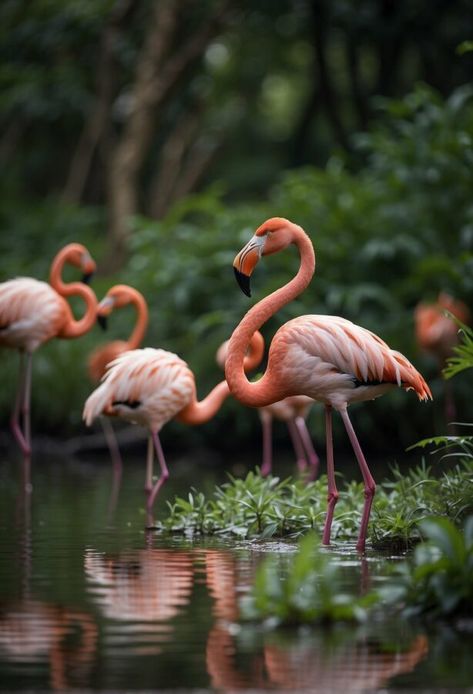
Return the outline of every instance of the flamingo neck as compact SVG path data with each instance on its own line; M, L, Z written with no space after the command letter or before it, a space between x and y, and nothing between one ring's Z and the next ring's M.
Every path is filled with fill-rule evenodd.
M191 425L196 425L204 423L210 420L218 411L230 393L228 385L226 381L220 381L202 401L197 401L196 397L184 408L180 411L176 418L180 422Z
M95 322L96 316L97 299L93 291L85 284L81 282L64 283L62 279L62 272L68 257L67 249L63 249L57 255L53 261L50 273L50 283L53 288L59 295L65 298L71 296L79 296L84 301L86 308L83 316L77 321L70 309L66 311L64 324L57 336L64 338L73 338L81 336L91 329Z
M142 295L138 292L133 292L131 295L131 303L136 307L137 315L137 319L134 328L127 341L126 345L126 349L130 350L138 348L143 341L148 324L148 310L146 302Z
M248 406L257 407L262 407L282 399L291 393L287 392L284 383L279 377L278 371L270 364L260 380L251 383L245 375L244 366L244 358L253 333L261 328L267 320L283 307L303 292L308 285L315 271L315 254L311 240L300 227L295 227L293 243L298 247L301 261L298 272L292 280L257 303L248 311L235 329L230 340L225 368L225 375L231 392L237 400Z

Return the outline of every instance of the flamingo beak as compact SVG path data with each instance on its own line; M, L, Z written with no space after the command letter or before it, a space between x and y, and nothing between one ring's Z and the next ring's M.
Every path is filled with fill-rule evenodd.
M108 323L107 316L98 314L100 315L97 315L97 322L101 329L105 331L106 331L108 327Z
M94 273L92 272L87 272L82 275L81 282L89 286Z
M93 275L96 269L96 263L88 253L82 254L81 262L81 266L83 273L81 281L86 284L90 284Z
M250 240L237 255L234 260L233 265L236 279L241 289L247 296L251 296L250 279L251 275L261 256L266 238L266 236L260 236L254 235Z
M109 296L105 296L98 305L97 310L97 314L96 318L97 322L103 330L106 330L108 326L107 321L108 317L112 311L114 306L114 298Z

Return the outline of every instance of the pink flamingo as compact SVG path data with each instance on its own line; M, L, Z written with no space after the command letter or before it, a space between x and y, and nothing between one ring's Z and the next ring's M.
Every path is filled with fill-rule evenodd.
M262 427L262 438L263 450L261 470L262 476L266 476L272 472L273 453L272 448L272 426L273 418L286 423L296 455L298 469L302 472L309 466L311 468L310 479L316 479L320 462L314 447L305 421L313 404L313 400L304 395L296 395L257 409ZM216 357L217 363L224 370L228 351L229 339L219 347Z
M436 303L426 303L422 302L417 305L414 315L415 321L415 333L418 346L437 360L439 372L445 367L447 359L453 355L454 347L459 344L459 328L456 322L449 316L447 312L465 324L470 324L470 311L464 303L455 299L445 292L440 292ZM446 380L445 385L445 415L447 422L453 422L456 415L456 408L450 381Z
M328 493L328 507L323 536L323 544L329 545L334 508L339 497L335 481L332 434L332 408L340 413L363 476L365 500L357 545L358 551L364 551L371 507L376 485L365 459L348 414L347 407L352 403L376 398L395 386L415 390L420 400L431 398L431 392L423 377L403 355L393 350L375 334L340 317L320 315L304 315L288 321L277 331L270 345L267 368L260 380L249 383L242 368L246 349L253 332L261 327L271 316L297 296L307 287L315 271L315 255L312 242L302 228L286 219L275 217L262 224L233 261L237 279L243 291L250 296L250 276L261 256L279 252L293 244L297 245L301 260L297 274L289 283L267 296L250 309L234 331L230 341L225 370L227 381L233 396L247 406L262 407L292 395L303 394L325 404L326 420Z
M142 342L148 325L148 309L146 301L142 294L131 286L119 284L110 288L105 296L97 306L97 320L105 329L107 319L114 309L119 309L132 304L136 310L137 318L133 329L127 340L114 340L95 349L90 355L88 361L88 373L92 382L98 384L105 373L107 365L124 352L138 348ZM101 418L102 425L106 441L110 451L111 457L117 472L122 463L118 445L112 426L107 418Z
M65 246L55 257L51 266L49 283L26 277L12 279L0 284L0 345L19 350L20 354L20 372L17 393L11 421L12 431L24 455L28 457L31 453L31 436L30 413L32 363L33 352L41 345L54 337L70 339L80 337L94 325L97 301L94 293L84 282L88 281L96 266L86 248L78 243L72 243ZM83 282L63 283L62 272L66 263L78 268L84 273ZM76 320L65 297L80 296L85 302L86 310L81 319ZM23 419L23 429L20 425L20 415Z
M124 352L109 364L100 385L88 398L84 407L83 417L89 426L98 415L116 416L149 429L148 451L145 484L145 490L148 494L147 509L150 514L158 492L169 477L168 470L159 437L159 432L166 423L174 418L186 424L195 425L207 422L214 416L230 393L226 380L218 383L202 402L197 400L195 378L187 364L178 355L161 349L145 348ZM258 333L251 339L250 352L244 360L246 369L253 369L261 361L264 345L262 336ZM154 486L152 482L154 450L160 466L161 474Z

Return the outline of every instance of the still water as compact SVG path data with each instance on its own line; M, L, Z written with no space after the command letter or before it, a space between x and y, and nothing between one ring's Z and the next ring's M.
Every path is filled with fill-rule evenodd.
M144 458L126 461L120 487L113 485L112 469L106 458L98 460L49 457L33 460L32 494L22 492L20 461L11 453L0 464L0 689L5 690L189 690L281 690L323 692L359 692L393 689L428 690L444 688L466 689L473 686L473 632L442 624L432 627L396 622L272 632L238 621L238 601L246 593L256 567L269 553L278 553L282 574L295 548L292 542L173 538L146 531L143 504ZM389 558L370 551L362 562L350 545L338 544L331 550L342 565L347 584L360 591L381 581ZM177 461L172 467L170 481L158 503L196 484L196 475L188 461ZM225 478L221 469L201 472L198 488L207 491Z

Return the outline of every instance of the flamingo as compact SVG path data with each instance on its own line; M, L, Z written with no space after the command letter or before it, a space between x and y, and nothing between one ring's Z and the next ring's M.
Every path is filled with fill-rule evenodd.
M147 428L149 432L145 487L148 494L147 509L150 514L158 492L170 476L159 437L159 431L172 418L186 424L195 425L207 422L214 416L230 393L226 380L218 383L202 401L197 401L195 378L187 363L176 354L162 349L143 348L124 352L109 364L101 383L86 400L83 413L86 424L90 425L96 417L101 415L116 416ZM247 370L257 367L263 355L264 343L262 335L256 332L251 341L249 354L244 360L244 365ZM159 462L161 474L154 486L152 482L154 451Z
M99 383L105 372L107 365L124 352L138 348L142 342L148 325L148 307L145 299L139 291L128 285L118 284L111 287L97 306L97 320L105 329L107 319L113 310L121 308L131 304L136 308L137 318L133 329L127 340L116 340L100 346L91 353L88 360L88 371L90 380L95 384ZM116 471L118 472L121 467L121 457L113 428L108 419L102 418L101 423Z
M419 303L416 307L414 315L415 321L415 333L418 346L437 360L439 372L445 367L447 359L452 356L454 348L459 342L459 332L457 323L449 316L447 312L465 324L470 323L470 312L467 306L461 301L455 299L445 292L440 292L435 303ZM452 422L455 418L455 404L450 382L445 381L445 414L447 422Z
M247 312L231 336L225 368L225 375L233 396L244 404L255 407L262 407L292 395L303 394L325 405L328 490L328 506L323 535L323 543L329 546L333 512L338 499L338 493L335 481L332 434L332 408L340 413L363 477L365 498L357 545L358 552L364 552L372 502L376 486L349 418L347 407L352 403L376 398L397 385L407 390L413 389L421 400L432 398L429 387L421 375L404 355L391 349L384 341L372 332L340 317L325 315L305 315L292 319L279 328L272 340L269 351L267 368L260 380L249 383L243 369L244 354L252 334L280 309L300 294L308 286L315 271L315 254L311 240L300 226L284 218L274 217L259 226L252 238L236 256L233 264L237 280L242 290L250 297L250 276L261 256L279 252L292 244L296 245L300 254L300 267L294 279L261 300Z
M262 427L262 444L263 450L261 470L261 475L266 476L272 472L273 453L272 448L272 426L273 418L286 423L296 455L298 469L302 472L306 469L308 465L312 468L311 479L316 479L320 462L314 447L305 421L313 404L313 400L304 395L296 395L257 409ZM224 369L228 351L229 339L219 347L216 356L217 365Z
M94 324L97 301L94 293L84 282L89 280L96 266L87 249L82 244L70 243L60 250L52 262L49 283L26 277L20 277L0 283L0 345L19 350L20 354L20 372L15 403L11 419L12 432L24 455L29 458L31 452L31 436L30 413L32 363L32 355L38 347L53 338L76 338L86 333ZM64 283L62 279L62 271L66 263L80 269L84 274L82 282ZM65 297L78 295L85 301L86 309L82 318L76 320ZM23 419L23 430L20 425L20 413Z

